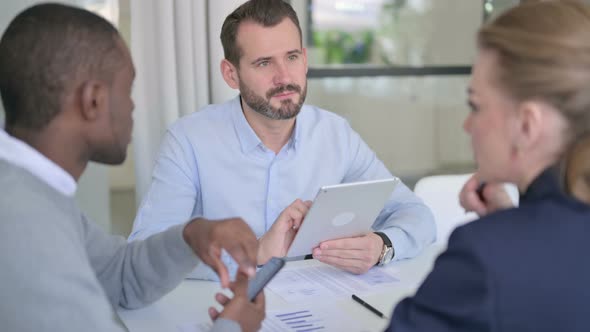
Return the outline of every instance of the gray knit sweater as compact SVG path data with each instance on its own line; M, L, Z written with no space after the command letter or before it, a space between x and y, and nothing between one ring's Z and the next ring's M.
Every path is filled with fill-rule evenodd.
M58 331L62 332L99 331L125 331L113 308L119 305L128 308L137 308L153 302L177 286L188 272L195 268L199 260L182 238L182 224L142 241L127 243L124 238L106 234L82 214L73 198L63 195L27 171L0 160L0 331ZM232 321L218 320L213 330L226 331L240 331L238 324Z

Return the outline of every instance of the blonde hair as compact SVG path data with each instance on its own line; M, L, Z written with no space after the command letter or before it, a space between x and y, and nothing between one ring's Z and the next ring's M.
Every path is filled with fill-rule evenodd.
M564 186L567 191L582 201L590 202L590 163L586 162L590 157L590 120L590 7L576 1L529 1L507 11L481 28L478 34L478 43L480 48L495 51L498 56L499 69L495 78L501 87L512 97L519 101L532 100L543 100L559 110L568 122L567 145L564 149L561 164L564 177Z

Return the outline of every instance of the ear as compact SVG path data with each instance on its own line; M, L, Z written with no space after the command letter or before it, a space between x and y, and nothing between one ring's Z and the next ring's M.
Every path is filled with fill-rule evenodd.
M307 50L304 46L304 48L302 48L302 54L305 68L306 72L307 75L308 71L308 65L307 54Z
M95 80L90 80L82 84L80 98L80 104L81 116L88 121L95 121L101 117L109 107L108 102L108 94L109 92L107 86L102 82Z
M221 62L220 67L222 75L223 78L228 85L233 89L238 89L239 87L239 80L237 68L229 61L227 59L223 59Z
M517 112L515 134L515 146L517 150L528 150L537 148L540 141L542 139L543 133L544 122L548 120L546 117L546 113L544 110L545 106L540 102L536 101L528 101L520 104Z

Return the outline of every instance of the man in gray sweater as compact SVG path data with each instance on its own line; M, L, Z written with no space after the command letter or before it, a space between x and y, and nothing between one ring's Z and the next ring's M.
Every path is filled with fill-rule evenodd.
M201 261L213 267L219 274L223 287L230 286L228 273L220 258L223 248L239 262L241 271L232 286L234 297L216 296L225 309L221 313L211 308L209 314L215 321L213 329L219 331L258 330L264 315L264 298L262 294L252 303L246 298L247 278L253 274L257 248L256 238L245 222L238 218L212 222L198 218L141 241L126 243L125 239L106 234L84 216L75 203L76 182L90 161L112 164L123 163L131 136L133 102L130 96L135 73L129 52L115 28L105 20L87 11L58 4L45 4L32 7L19 14L10 24L0 41L0 92L6 115L6 132L0 130L0 275L0 331L125 331L113 307L136 308L155 301L179 284L185 275Z

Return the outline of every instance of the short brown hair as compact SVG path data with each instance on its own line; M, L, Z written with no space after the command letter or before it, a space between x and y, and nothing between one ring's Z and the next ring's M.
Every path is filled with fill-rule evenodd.
M479 47L497 53L498 69L494 78L501 88L517 101L541 100L550 104L561 113L568 123L568 131L561 161L565 189L571 192L573 184L579 180L590 186L590 169L578 163L590 156L590 149L579 145L590 144L590 98L590 8L580 1L528 1L507 11L479 30L478 37ZM589 154L586 158L579 158L578 153ZM582 200L590 202L590 197L577 197Z
M300 38L300 42L302 42L302 35L299 21L295 12L291 5L282 0L249 0L240 6L227 16L223 24L220 37L224 51L224 57L235 66L239 68L239 62L242 52L237 43L236 39L239 26L242 22L249 21L259 24L265 27L273 27L283 21L283 19L288 18L295 24L299 32Z

